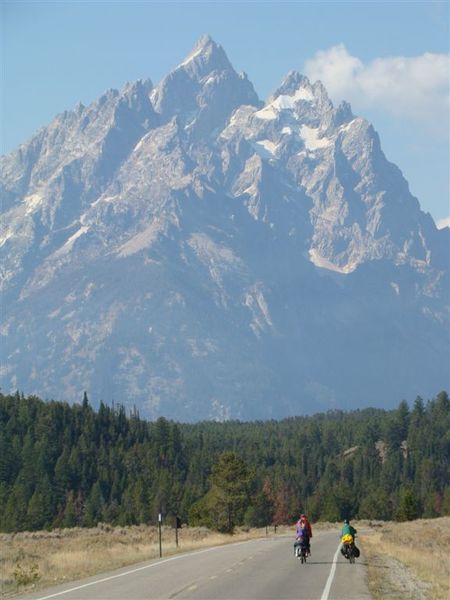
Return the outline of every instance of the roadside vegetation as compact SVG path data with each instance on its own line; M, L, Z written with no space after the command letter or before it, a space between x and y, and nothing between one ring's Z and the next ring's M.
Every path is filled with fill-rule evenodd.
M444 517L431 520L418 520L406 523L384 522L371 523L373 528L358 537L361 544L368 567L369 589L376 600L398 600L406 598L437 600L448 600L450 596L450 517Z

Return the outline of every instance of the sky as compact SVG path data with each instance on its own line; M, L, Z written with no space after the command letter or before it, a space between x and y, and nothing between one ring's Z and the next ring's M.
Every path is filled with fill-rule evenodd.
M87 106L109 88L122 88L127 81L150 78L155 84L180 63L203 34L208 34L224 48L236 71L245 71L261 99L266 100L290 70L294 69L324 83L335 104L344 99L350 102L354 113L368 119L380 135L382 148L388 159L400 168L424 211L431 214L439 226L450 224L449 27L450 2L446 1L314 1L181 1L40 1L0 0L0 53L1 73L0 122L1 154L7 153L30 138L39 128L46 125L60 112L74 108L79 101Z

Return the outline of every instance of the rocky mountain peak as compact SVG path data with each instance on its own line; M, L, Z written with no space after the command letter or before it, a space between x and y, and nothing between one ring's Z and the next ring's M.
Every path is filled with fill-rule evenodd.
M334 108L323 85L291 70L270 100L263 106L245 74L236 74L222 47L204 35L185 59L154 88L150 80L127 83L122 90L110 90L88 106L64 112L14 152L0 159L2 299L0 382L3 388L76 402L85 388L92 399L136 404L144 416L164 415L181 420L208 418L271 418L325 409L397 404L401 397L432 394L446 386L449 360L447 333L449 314L448 229L440 232L412 195L399 169L384 157L378 135L365 119L353 115L348 102Z
M210 132L223 127L233 111L241 105L261 105L256 93L247 77L236 73L221 46L217 44L208 36L202 36L188 56L151 92L151 99L156 112L160 115L162 122L167 122L177 114L184 123L187 135L191 137L202 137Z
M309 79L305 76L294 70L291 70L282 82L279 88L275 91L273 95L269 100L269 102L275 100L278 96L283 95L294 95L296 91L302 88L311 90L311 85Z
M213 71L234 70L222 46L218 44L208 35L204 35L197 41L192 50L178 66L175 70L182 69L189 73L191 77L201 79L208 75Z
M342 101L336 109L333 118L334 127L338 127L343 124L348 123L354 119L354 115L352 111L350 103L346 102L347 101Z
M332 110L333 106L330 100L327 92L321 81L317 81L312 84L307 76L301 74L294 70L289 72L280 86L269 100L268 103L272 103L287 96L291 98L297 103L301 101L315 104L323 111Z
M140 79L136 81L126 83L121 92L122 96L129 97L144 96L142 95L148 96L153 88L153 84L151 79L148 78L144 80Z

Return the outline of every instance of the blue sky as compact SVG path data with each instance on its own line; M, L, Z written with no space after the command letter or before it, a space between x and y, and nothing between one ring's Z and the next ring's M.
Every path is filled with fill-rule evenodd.
M351 102L354 112L369 119L379 133L385 154L400 167L422 207L438 221L450 216L449 135L449 2L412 2L294 2L231 1L225 2L124 2L118 1L26 2L1 0L1 57L2 71L1 122L2 154L28 139L58 113L74 107L78 101L88 104L110 87L120 88L128 81L149 77L155 84L184 58L201 35L207 33L222 45L236 70L245 70L262 100L267 98L289 71L295 69L315 79L321 77L335 103L345 99Z

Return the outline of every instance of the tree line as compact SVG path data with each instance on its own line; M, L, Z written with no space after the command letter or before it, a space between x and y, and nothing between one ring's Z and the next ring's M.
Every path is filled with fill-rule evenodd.
M307 513L313 521L358 518L407 520L422 517L450 515L450 402L447 392L442 392L426 403L419 396L411 407L403 400L395 410L367 409L348 412L334 411L306 417L293 417L278 421L177 423L163 418L148 423L135 412L128 416L123 405L109 406L103 403L95 411L85 394L82 403L73 405L20 394L0 395L0 530L6 532L77 526L94 526L99 522L123 525L155 522L160 511L166 520L177 514L185 524L204 525L223 531L232 531L235 525L261 526L294 522L300 511Z

